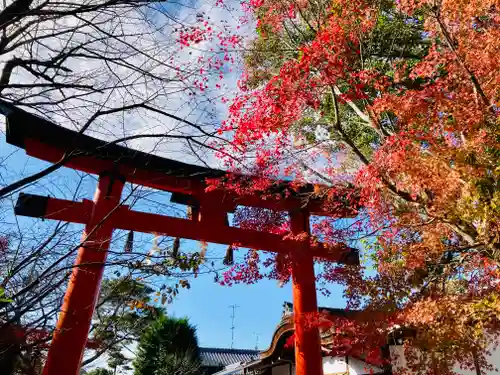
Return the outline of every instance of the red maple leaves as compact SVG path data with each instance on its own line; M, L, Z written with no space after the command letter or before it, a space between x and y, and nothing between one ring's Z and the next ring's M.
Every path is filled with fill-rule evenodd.
M500 246L500 173L498 167L500 144L499 122L500 92L498 56L500 51L500 6L493 2L402 0L381 5L365 1L327 1L320 12L311 2L260 0L245 4L256 16L258 32L254 45L264 49L249 55L240 86L241 91L230 106L229 117L219 131L229 136L233 144L223 150L248 162L261 177L286 176L301 181L314 180L331 186L315 193L323 198L336 194L338 182L354 184L353 194L346 197L344 204L363 207L345 229L335 220L320 220L313 224L315 236L329 242L364 240L364 250L376 273L325 265L318 279L343 284L349 305L389 313L393 320L420 329L435 330L438 340L424 334L411 342L427 348L427 354L450 371L453 361L462 361L466 367L472 363L484 363L486 337L494 339ZM268 218L257 212L245 212L245 220L268 231ZM253 262L251 271L238 267L239 276L248 271L255 280L263 276ZM459 319L440 310L442 306L468 319ZM337 200L325 200L332 210L341 210ZM475 353L475 362L463 354L468 350ZM412 372L428 371L417 366ZM475 334L475 344L466 338ZM239 164L233 161L227 164L236 168ZM245 185L246 194L254 187ZM339 323L348 331L350 324Z

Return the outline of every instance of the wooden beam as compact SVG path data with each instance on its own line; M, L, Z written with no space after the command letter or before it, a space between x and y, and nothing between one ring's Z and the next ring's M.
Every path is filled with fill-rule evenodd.
M121 229L147 233L155 233L169 236L229 245L233 245L260 250L282 253L287 253L298 251L303 248L303 242L287 238L287 236L258 231L227 226L213 221L209 217L205 220L197 221L149 213L130 210L128 206L120 206L106 220L106 224L116 229ZM75 202L56 198L49 198L30 194L31 201L38 199L47 201L45 211L39 211L37 215L32 214L28 215L24 214L22 203L26 196L20 196L17 205L17 214L34 217L80 223L86 223L94 205L92 201ZM310 246L310 256L319 258L334 262L342 262L346 253L352 251L348 247L341 243L330 245L323 243L315 243Z
M72 201L46 197L32 194L27 194L21 193L18 198L14 211L16 215L32 217L37 217L46 219L66 221L74 223L84 224L88 223L94 205L92 201L88 200L84 200L81 202L76 202Z
M290 197L263 198L263 194L256 194L238 195L228 190L218 189L210 192L206 191L207 186L204 179L183 178L170 175L164 172L145 168L141 169L134 166L130 166L125 163L121 164L119 160L106 160L77 152L63 163L66 167L92 174L99 174L104 171L113 170L125 178L128 182L164 191L186 194L199 201L206 200L214 200L224 196L224 205L235 206L239 205L262 208L279 211L290 211L307 208L311 215L328 216L355 217L358 213L357 207L347 207L341 212L329 212L325 210L323 201L300 196ZM63 148L58 148L52 145L47 145L35 139L28 138L23 141L27 155L53 163L58 163L64 158L66 153Z

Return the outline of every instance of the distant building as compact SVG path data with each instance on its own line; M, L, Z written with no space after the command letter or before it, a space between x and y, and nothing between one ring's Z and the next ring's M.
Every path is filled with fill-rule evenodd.
M254 353L250 359L246 360L241 356L231 363L231 358L227 357L227 364L217 372L210 374L219 375L295 375L295 363L293 346L286 345L294 333L293 316L293 307L291 303L285 303L282 318L273 335L272 341L268 349L261 352L249 351ZM416 333L411 330L394 327L395 328L388 338L388 344L383 347L381 351L386 363L391 363L383 368L373 363L367 363L365 359L352 356L331 356L332 342L332 334L330 330L320 332L323 354L323 375L366 375L370 374L385 375L391 375L393 371L398 372L403 369L407 369L406 362L402 346L402 341L404 337L412 336ZM353 317L360 312L350 310L320 307L319 310L333 316L347 318ZM488 363L494 367L500 369L500 348L491 343L488 356ZM479 373L477 369L471 370L463 370L457 365L453 370L455 374L468 375L475 375ZM497 370L482 372L486 375L497 374ZM226 349L219 349L223 351L229 351Z
M285 303L282 318L273 335L272 341L268 349L259 353L256 358L245 362L237 361L227 365L214 375L248 375L252 374L265 375L295 375L294 349L286 344L294 333L293 316L293 307L291 303ZM323 351L323 375L338 375L342 374L359 375L371 374L388 375L392 372L387 369L380 368L361 359L350 356L331 356L329 346L331 334L327 331L321 333L321 343ZM335 316L348 317L351 312L342 309L320 308L318 309Z
M256 360L256 359L260 358L260 351L257 350L243 349L208 348L202 347L200 350L200 355L202 363L201 366L201 373L205 375L211 375L221 371L227 367L233 365L238 365Z

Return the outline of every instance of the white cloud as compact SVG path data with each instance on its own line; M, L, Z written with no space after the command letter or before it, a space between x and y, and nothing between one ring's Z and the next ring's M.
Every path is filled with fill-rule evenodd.
M49 104L36 106L34 109L64 126L78 129L100 108L112 108L145 101L150 105L201 125L208 130L216 128L225 115L226 107L220 100L221 95L232 95L239 72L237 52L233 52L231 57L236 57L232 73L227 72L221 81L218 72L208 67L209 59L222 58L216 38L180 49L177 39L182 27L196 27L200 25L201 14L214 34L237 32L240 4L227 2L224 6L216 6L214 1L191 1L139 9L120 9L113 12L88 13L80 19L72 16L41 22L32 35L45 39L19 46L9 53L0 54L0 67L4 66L13 56L25 59L52 59L62 50L66 51L77 47L79 55L68 59L64 64L71 72L59 74L56 81L61 84L72 83L92 86L102 91L87 93L82 89L68 88L47 91L46 87L4 89L1 97L29 103L65 101L57 105ZM160 115L140 109L99 118L86 133L109 141L120 137L150 132L173 134L194 134L194 129ZM175 155L179 157L190 149L177 140L141 139L129 142L128 146L165 155ZM11 84L40 83L45 81L21 68L16 68L12 76ZM48 37L55 30L69 29L78 26L76 32ZM209 88L203 91L196 89L196 83L206 78ZM106 56L108 61L92 58L96 51ZM99 0L88 0L83 3L97 3ZM117 36L103 39L104 34ZM208 160L216 164L214 158ZM215 88L216 83L222 87ZM111 61L117 58L121 61Z

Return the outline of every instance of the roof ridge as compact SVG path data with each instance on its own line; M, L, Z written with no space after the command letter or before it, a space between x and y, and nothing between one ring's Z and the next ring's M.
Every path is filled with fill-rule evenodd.
M323 306L319 306L317 307L318 311L324 310L331 311L336 311L341 312L339 311L348 312L361 312L358 310L350 309L346 307L331 307ZM283 303L285 309L288 308L294 309L293 308L293 303L288 301L285 301L284 304Z
M212 347L199 347L199 350L214 351L234 352L260 352L260 350L256 349L251 349L245 348L247 349L230 348Z

